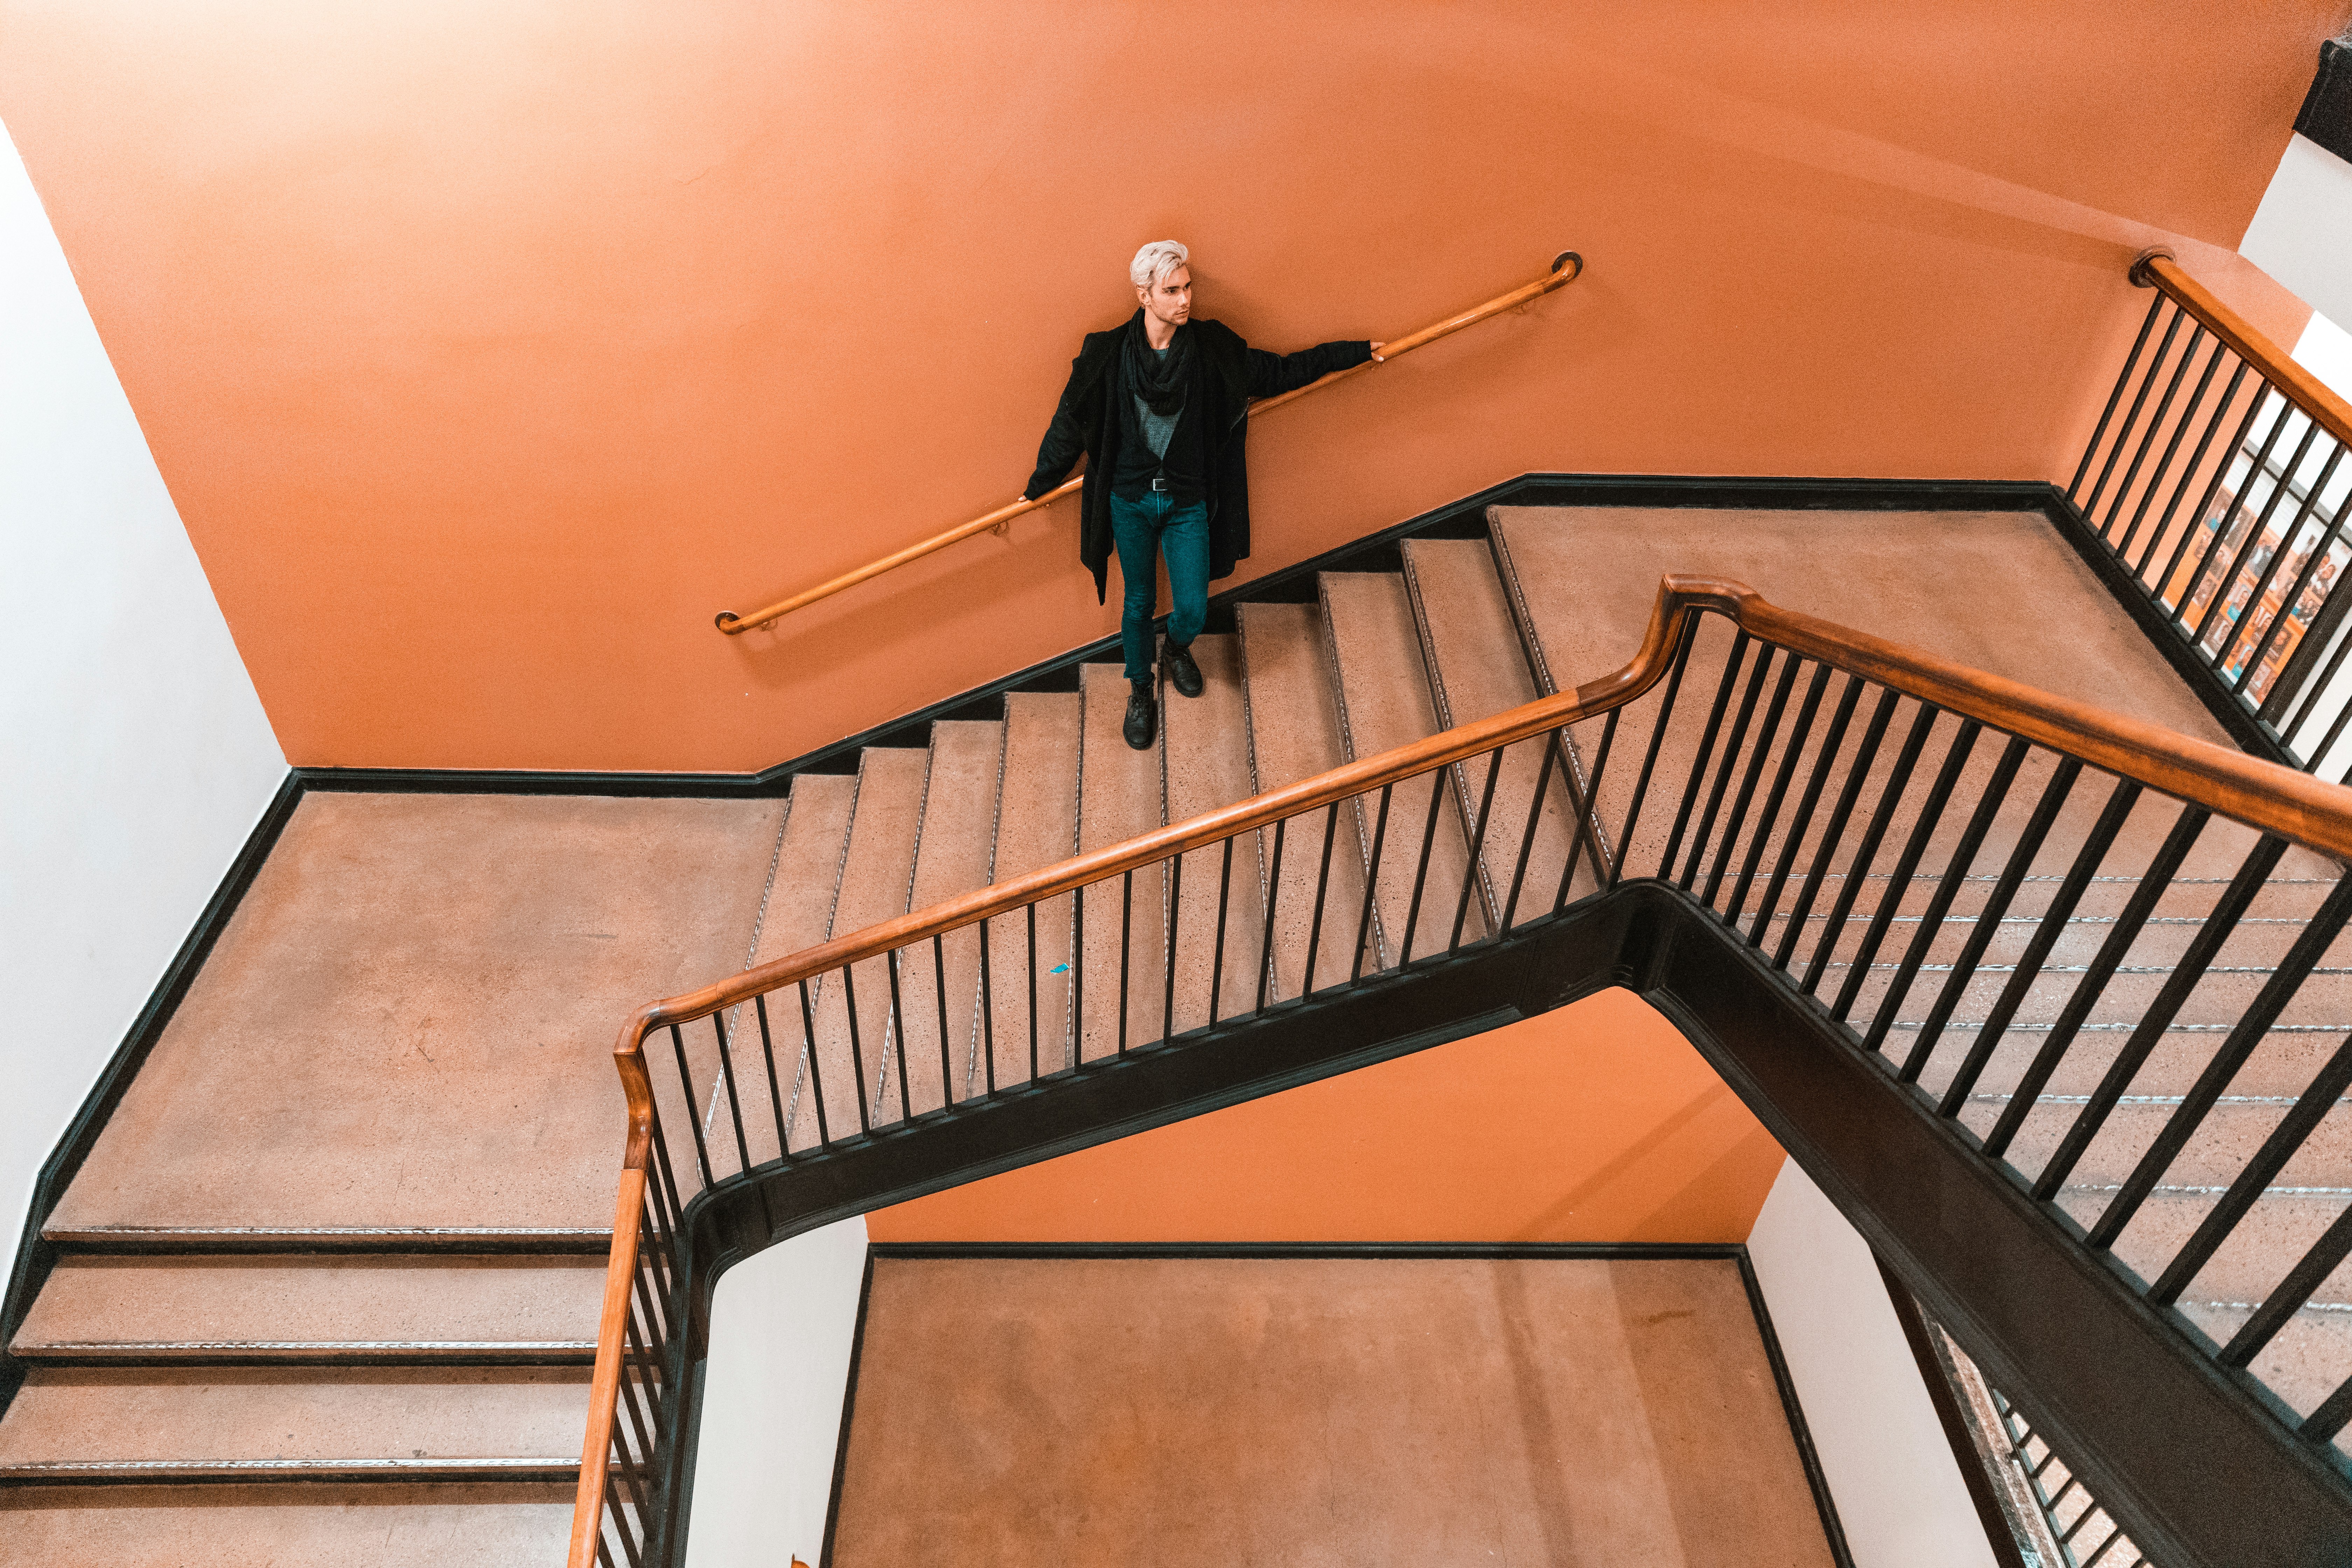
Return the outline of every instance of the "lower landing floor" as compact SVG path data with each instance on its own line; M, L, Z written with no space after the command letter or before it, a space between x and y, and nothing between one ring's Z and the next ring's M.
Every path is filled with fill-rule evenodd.
M1776 1377L1769 1332L1737 1258L877 1257L868 1284L832 1540L834 1568L928 1562L1015 1565L1484 1563L1827 1568L1829 1528L1801 1455L1798 1418Z

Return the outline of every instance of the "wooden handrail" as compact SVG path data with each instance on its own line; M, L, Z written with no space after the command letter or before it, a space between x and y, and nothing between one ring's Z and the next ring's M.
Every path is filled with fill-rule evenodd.
M2337 439L2352 445L2352 404L2333 391L2183 269L2173 257L2159 251L2147 254L2135 262L2130 273L2133 283L2158 289L2223 342Z
M1625 668L1570 692L1542 699L1204 815L772 961L716 984L646 1006L623 1030L624 1046L656 1028L697 1020L769 991L1206 846L1601 714L1635 700L1661 679L1686 619L1703 611L1718 612L1755 637L2089 763L2097 768L2341 859L2352 860L2352 790L2153 723L2110 712L1775 605L1739 582L1674 574L1664 579L1641 648Z
M795 952L711 986L643 1006L624 1025L614 1051L628 1100L629 1140L615 1225L572 1545L571 1568L594 1564L644 1194L652 1102L642 1043L652 1030L697 1020L782 986L1137 869L1620 708L1638 699L1664 677L1690 619L1704 612L1720 613L1753 637L2084 762L2110 773L2342 860L2352 861L2352 788L2048 692L1772 604L1739 582L1673 574L1664 578L1640 648L1624 668L1569 692L1539 700L1207 814Z
M725 611L714 617L718 630L731 636L756 627L957 542L998 529L1016 518L1078 490L1084 482L1083 476L1072 478L1043 496L1009 504L742 617ZM1383 344L1381 359L1327 374L1306 386L1251 403L1250 413L1260 415L1378 364L1382 364L1445 336L1528 302L1577 279L1583 263L1577 252L1565 251L1554 259L1549 274L1481 304Z

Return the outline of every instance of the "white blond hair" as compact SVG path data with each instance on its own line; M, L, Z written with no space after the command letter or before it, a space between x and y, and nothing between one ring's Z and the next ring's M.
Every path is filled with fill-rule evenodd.
M1171 239L1148 243L1136 253L1130 266L1130 279L1138 289L1153 289L1172 271L1189 263L1189 250L1182 243Z

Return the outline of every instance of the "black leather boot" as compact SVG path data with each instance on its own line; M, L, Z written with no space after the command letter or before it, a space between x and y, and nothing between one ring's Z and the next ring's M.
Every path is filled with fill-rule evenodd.
M1189 650L1189 645L1163 644L1162 664L1171 682L1181 695L1188 699L1198 698L1203 691L1203 679Z
M1155 744L1157 714L1152 681L1148 679L1131 682L1131 692L1124 718L1123 734L1127 743L1134 750L1148 751Z

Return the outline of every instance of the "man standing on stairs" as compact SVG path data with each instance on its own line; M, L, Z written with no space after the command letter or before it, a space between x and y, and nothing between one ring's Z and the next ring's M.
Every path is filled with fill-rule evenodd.
M1022 499L1034 499L1059 486L1083 453L1087 462L1082 491L1080 555L1104 597L1108 557L1116 548L1124 584L1122 637L1126 676L1132 685L1123 731L1130 747L1148 751L1157 735L1152 636L1158 561L1167 560L1172 602L1163 663L1171 683L1187 699L1202 693L1202 676L1188 649L1204 624L1208 582L1228 575L1250 552L1244 446L1248 400L1278 395L1380 356L1381 342L1336 341L1286 356L1250 348L1239 334L1213 321L1193 321L1188 247L1167 239L1144 245L1129 267L1139 307L1124 327L1086 336Z

